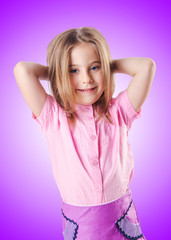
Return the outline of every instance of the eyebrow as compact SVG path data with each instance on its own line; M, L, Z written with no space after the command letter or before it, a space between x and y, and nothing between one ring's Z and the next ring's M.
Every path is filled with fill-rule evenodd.
M101 62L99 61L94 61L90 63L90 65L94 63L100 63L101 65ZM69 67L76 66L80 66L76 64L71 64L73 65L69 65Z

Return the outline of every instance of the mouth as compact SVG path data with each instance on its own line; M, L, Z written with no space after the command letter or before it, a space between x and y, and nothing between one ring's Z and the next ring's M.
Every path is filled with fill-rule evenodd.
M82 89L78 89L76 90L82 92L85 93L83 92L88 93L93 92L97 87L93 87L95 88Z

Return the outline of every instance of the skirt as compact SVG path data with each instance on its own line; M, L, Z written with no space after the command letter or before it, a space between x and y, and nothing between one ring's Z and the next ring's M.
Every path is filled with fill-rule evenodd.
M142 240L146 239L141 230L136 210L134 203L132 199L132 194L129 188L125 195L118 199L112 202L105 204L93 206L77 206L68 204L62 201L61 209L62 215L63 234L64 240L124 240L128 239L135 240L137 239Z

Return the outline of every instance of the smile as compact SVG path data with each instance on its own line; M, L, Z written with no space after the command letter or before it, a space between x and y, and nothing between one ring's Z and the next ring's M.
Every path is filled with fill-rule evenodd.
M94 88L84 89L77 89L77 91L84 93L92 93L96 88L95 86Z

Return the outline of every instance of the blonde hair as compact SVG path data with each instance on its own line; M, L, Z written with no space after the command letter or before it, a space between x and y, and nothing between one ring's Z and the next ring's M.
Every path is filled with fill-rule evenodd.
M73 89L70 80L69 72L70 56L72 49L77 45L81 43L91 43L96 50L99 56L104 77L104 91L99 99L93 104L93 108L97 111L100 117L105 117L112 124L111 116L108 110L111 98L115 89L115 85L112 72L111 57L107 42L100 32L94 28L90 27L82 27L80 28L73 28L65 31L57 35L49 44L47 50L47 64L49 68L48 72L48 76L50 81L50 86L54 97L60 106L67 114L70 124L74 124L77 116L74 110L75 104L74 90Z

